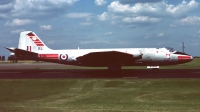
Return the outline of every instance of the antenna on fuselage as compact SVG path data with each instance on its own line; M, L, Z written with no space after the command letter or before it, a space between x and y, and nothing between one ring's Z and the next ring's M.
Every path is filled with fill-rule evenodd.
M184 42L182 42L182 49L183 53L185 53L184 48L185 50Z

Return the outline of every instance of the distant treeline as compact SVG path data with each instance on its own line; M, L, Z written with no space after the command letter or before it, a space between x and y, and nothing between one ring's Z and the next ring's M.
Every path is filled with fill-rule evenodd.
M192 58L200 58L200 56L195 56Z
M5 59L6 61L5 56L0 56L0 61L5 61Z
M7 61L8 59L8 61L16 59L15 58L15 56L13 55L11 55L6 58L7 57L3 55L2 57L0 54L0 61Z

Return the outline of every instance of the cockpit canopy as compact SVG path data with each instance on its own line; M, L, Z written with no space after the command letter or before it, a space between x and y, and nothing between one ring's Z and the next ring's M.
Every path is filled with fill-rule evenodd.
M176 51L176 50L170 47L165 47L164 49L168 50L170 53L182 55L189 55L183 52Z
M169 47L165 47L169 52L173 53L177 50L172 49L174 48Z

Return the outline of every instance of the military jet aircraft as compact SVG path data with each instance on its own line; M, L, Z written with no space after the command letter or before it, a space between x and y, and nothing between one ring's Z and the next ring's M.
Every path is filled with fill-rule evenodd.
M156 48L116 48L110 49L112 48L106 49L71 49L57 50L53 50L46 46L42 41L34 32L30 31L24 31L20 33L18 48L8 47L5 48L14 53L15 53L16 60L27 59L25 60L30 60L43 61L63 64L81 66L101 67L105 66L109 68L107 69L121 69L122 66L153 66L152 68L156 67L154 66L173 65L180 64L192 61L193 59L194 58L190 55L182 52L177 51L170 47Z

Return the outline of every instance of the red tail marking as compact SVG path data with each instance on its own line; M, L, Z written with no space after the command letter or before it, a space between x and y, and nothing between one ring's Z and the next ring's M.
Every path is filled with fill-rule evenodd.
M42 44L35 44L38 46L45 46Z
M26 35L30 36L36 36L34 34L30 33Z
M41 41L41 40L37 38L34 34L30 33L28 34L27 34L32 41L38 46L44 46L44 45Z

